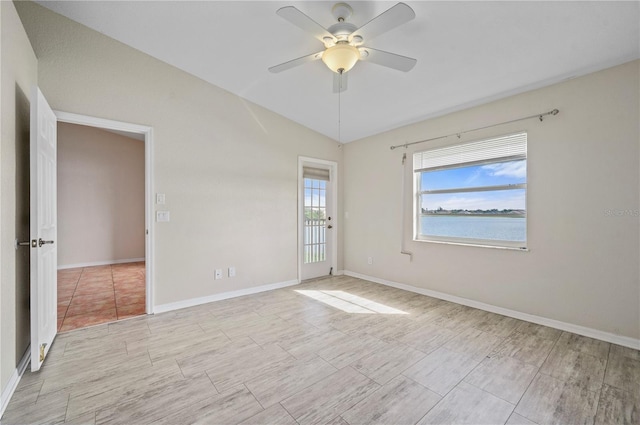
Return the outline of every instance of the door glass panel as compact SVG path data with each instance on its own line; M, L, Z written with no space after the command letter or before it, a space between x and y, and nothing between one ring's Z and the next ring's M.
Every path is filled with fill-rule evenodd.
M326 261L325 255L326 251L325 247L326 215L326 182L321 180L306 178L304 180L304 195L305 193L304 206L305 215L304 220L304 264Z

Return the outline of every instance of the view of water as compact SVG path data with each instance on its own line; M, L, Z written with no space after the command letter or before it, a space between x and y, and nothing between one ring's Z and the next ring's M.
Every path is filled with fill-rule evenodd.
M506 217L445 215L441 216L427 215L421 216L421 234L427 236L438 236L479 239L492 240L515 241L526 241L526 219L522 217Z

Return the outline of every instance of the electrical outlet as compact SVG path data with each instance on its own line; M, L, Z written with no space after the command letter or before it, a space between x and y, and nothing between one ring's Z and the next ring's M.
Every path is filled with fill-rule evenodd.
M235 277L236 275L236 271L235 267L232 266L228 268L228 277Z
M215 269L215 280L222 279L223 276L222 269Z
M368 257L367 262L370 265L374 264L373 263L373 259L372 257Z

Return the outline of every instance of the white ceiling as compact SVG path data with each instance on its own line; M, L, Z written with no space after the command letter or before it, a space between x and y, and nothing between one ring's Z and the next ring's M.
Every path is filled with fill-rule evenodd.
M332 92L332 73L320 60L277 74L268 73L267 67L322 50L322 43L275 14L280 7L293 5L327 28L335 22L331 12L334 1L160 1L48 1L37 3L240 96L337 140L348 142L431 117L546 85L635 59L640 57L640 2L538 2L446 2L408 1L417 18L368 42L368 46L416 58L418 64L408 74L369 63L358 63L349 73L348 90L341 94L341 129L338 137L338 95ZM350 21L359 27L397 2L383 1L353 2L354 13Z

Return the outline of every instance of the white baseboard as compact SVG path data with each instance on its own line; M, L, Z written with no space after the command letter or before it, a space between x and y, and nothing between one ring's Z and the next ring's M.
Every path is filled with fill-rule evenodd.
M111 260L92 262L72 264L66 265L59 265L57 270L62 270L66 269L87 267L107 265L116 264L120 264L137 262L141 262L146 261L144 257L138 258L115 260Z
M25 353L20 361L18 365L4 389L2 390L0 404L0 418L3 416L6 409L20 381L20 380L30 361L30 347L28 347Z
M221 293L208 296L184 300L172 303L163 304L154 306L154 314L159 313L176 310L222 300L268 291L296 285L300 282L296 279L283 282L276 283Z
M565 322L508 309L448 294L440 292L382 279L346 270L344 270L345 275L373 282L451 302L510 317L581 335L627 347L640 350L640 339L636 339Z

